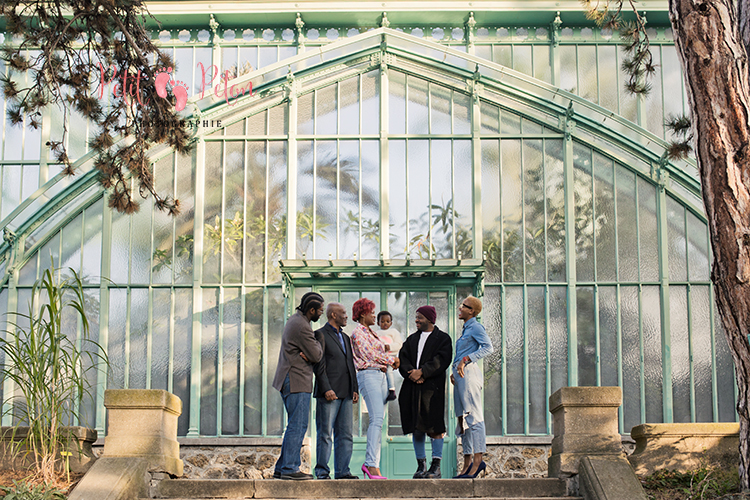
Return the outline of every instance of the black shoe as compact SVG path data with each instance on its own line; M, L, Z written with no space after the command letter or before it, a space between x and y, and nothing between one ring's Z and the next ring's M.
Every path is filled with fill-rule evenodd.
M298 471L293 473L287 474L281 474L281 480L309 480L313 479L313 475L305 473L301 471Z
M424 475L426 471L426 459L417 459L418 465L417 471L413 474L413 479L420 479L424 478Z
M335 478L338 480L343 479L359 479L358 477L349 473L349 474L339 477Z
M386 401L392 401L397 399L397 397L394 389L389 389L389 391Z
M439 458L433 458L430 468L423 474L422 478L427 479L441 479L441 471L440 467L441 459Z
M331 479L330 475L321 475L323 476L319 476L315 479L322 480L329 480Z
M273 475L273 479L281 479L281 472L277 471L274 471Z

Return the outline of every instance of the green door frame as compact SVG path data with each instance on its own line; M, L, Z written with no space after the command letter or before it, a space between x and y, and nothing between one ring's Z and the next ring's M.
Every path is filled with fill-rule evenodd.
M478 281L474 278L446 277L425 277L418 280L392 277L390 278L369 278L353 280L337 278L319 278L295 279L292 287L307 287L323 294L355 292L362 296L372 292L378 293L380 297L379 310L387 309L388 291L423 292L429 294L439 293L447 296L447 325L438 325L447 332L455 343L457 332L456 324L457 320L456 298L458 287L474 290ZM416 466L412 442L410 436L392 436L388 434L388 410L386 413L382 434L381 463L381 472L387 477L395 479L411 478ZM453 410L453 388L448 382L446 399L447 429L443 452L443 463L441 467L443 477L454 477L456 470L456 455L457 445L454 432L456 421ZM352 472L358 475L359 467L364 458L366 443L366 427L362 436L357 438L359 429L355 429L354 448L351 464ZM313 415L310 428L312 465L314 466L316 449L315 404L312 404ZM414 332L414 327L407 324L403 333L405 337ZM416 306L407 303L407 314L411 317ZM357 411L361 417L355 419L360 423L364 402L362 400ZM325 321L322 317L316 327L322 326ZM351 319L346 331L351 331L352 325ZM290 295L295 296L292 289Z

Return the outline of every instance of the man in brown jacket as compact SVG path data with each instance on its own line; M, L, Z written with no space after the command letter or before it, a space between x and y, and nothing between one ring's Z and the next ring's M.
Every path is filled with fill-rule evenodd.
M299 480L312 479L312 475L300 471L301 459L300 454L309 419L311 396L313 389L313 365L322 359L323 351L321 344L316 340L310 323L319 319L323 312L324 297L314 292L309 292L303 296L295 314L289 318L284 328L276 373L273 382L273 387L280 391L288 417L287 425L283 438L280 456L275 465L274 478Z

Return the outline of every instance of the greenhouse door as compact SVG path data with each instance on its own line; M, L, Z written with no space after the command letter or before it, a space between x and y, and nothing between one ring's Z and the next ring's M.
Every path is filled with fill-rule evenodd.
M437 326L449 334L455 343L456 306L457 286L443 282L432 284L432 280L423 278L420 286L406 286L399 280L392 284L388 283L382 286L370 286L361 282L356 286L342 286L340 281L312 286L314 290L322 294L327 302L339 302L345 307L350 318L345 331L350 334L355 325L351 318L352 305L358 298L365 297L375 302L377 311L388 310L393 316L393 326L402 334L403 338L416 331L415 320L416 309L425 304L433 305L437 311ZM398 401L391 401L388 405L382 432L381 473L389 478L400 479L411 478L417 466L410 436L403 436ZM456 440L454 435L455 421L453 414L453 392L449 381L446 388L446 404L445 413L447 432L443 453L442 477L453 477L455 473ZM362 399L354 408L354 451L350 467L354 474L361 475L360 468L365 459L366 438L369 419L365 403ZM396 370L393 379L398 394L403 380ZM314 466L316 432L313 423L311 430ZM316 327L322 326L326 320L322 317ZM458 291L468 296L471 289ZM427 453L429 465L430 446L428 441ZM333 453L329 463L333 469ZM313 421L316 407L313 402Z

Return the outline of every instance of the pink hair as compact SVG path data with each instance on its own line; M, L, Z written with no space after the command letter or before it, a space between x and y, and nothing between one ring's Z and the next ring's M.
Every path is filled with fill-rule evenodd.
M353 304L352 315L354 321L358 321L364 315L370 312L373 312L375 308L375 303L366 298L359 299Z

